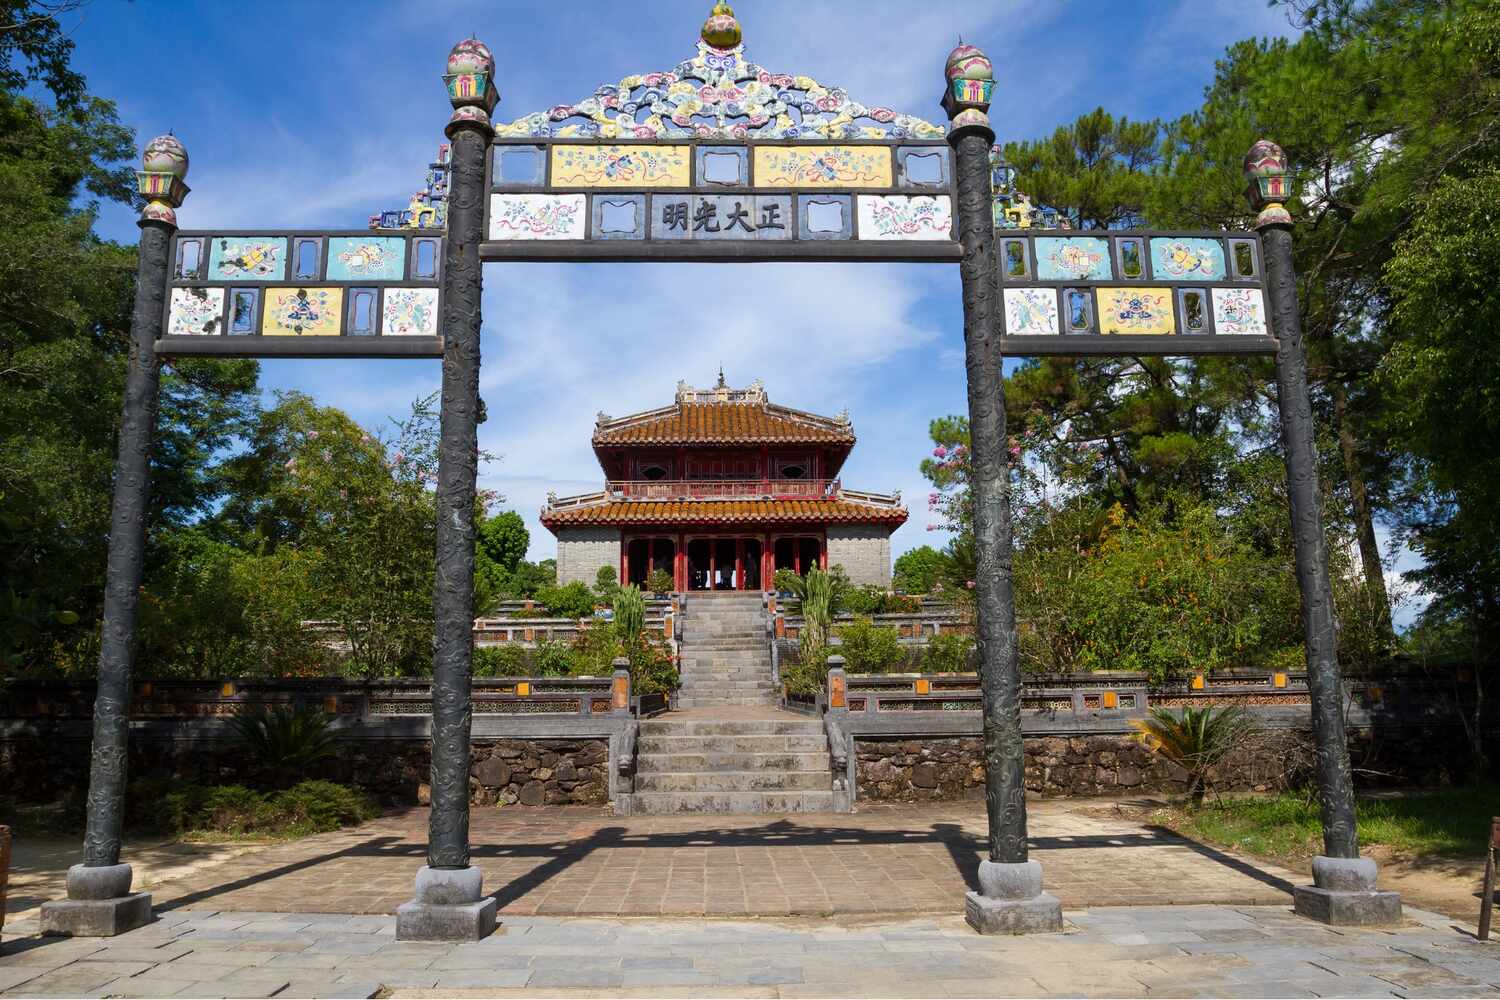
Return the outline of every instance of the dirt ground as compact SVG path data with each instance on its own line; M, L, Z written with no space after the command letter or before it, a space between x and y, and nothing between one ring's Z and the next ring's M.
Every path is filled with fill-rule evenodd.
M1470 923L1477 923L1480 909L1485 861L1482 855L1467 857L1406 857L1384 846L1366 848L1362 853L1378 861L1380 887L1400 893L1406 903ZM1080 811L1101 817L1133 820L1151 826L1153 814L1171 804L1163 799L1135 798L1083 807ZM1261 857L1236 847L1240 853L1302 873L1311 879L1311 856Z

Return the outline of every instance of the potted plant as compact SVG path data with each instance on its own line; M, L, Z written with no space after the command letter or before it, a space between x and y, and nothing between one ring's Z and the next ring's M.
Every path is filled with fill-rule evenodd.
M661 598L667 596L673 589L674 581L671 573L664 569L655 569L648 574L646 581L646 589L656 597Z

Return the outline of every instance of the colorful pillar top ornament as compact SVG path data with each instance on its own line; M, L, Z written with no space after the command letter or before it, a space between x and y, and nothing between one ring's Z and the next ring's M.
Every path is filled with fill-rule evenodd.
M189 166L188 152L174 135L166 134L155 138L144 148L142 159L143 169L136 172L137 190L147 200L141 212L141 220L161 222L174 226L177 222L174 209L182 204L190 190L184 182Z
M444 79L454 111L446 131L451 138L456 128L466 125L477 125L492 134L493 130L490 115L500 98L494 86L494 58L490 49L475 37L461 41L451 50Z
M954 127L977 126L989 128L988 110L991 102L994 84L992 63L984 53L974 46L961 43L949 54L944 71L948 82L942 104Z
M708 45L721 51L732 50L742 43L742 30L729 4L719 0L713 7L700 32L701 39Z
M1248 183L1246 194L1252 208L1258 211L1256 228L1272 225L1292 225L1292 218L1283 203L1290 195L1286 156L1281 148L1271 140L1261 139L1253 144L1244 161L1244 173Z

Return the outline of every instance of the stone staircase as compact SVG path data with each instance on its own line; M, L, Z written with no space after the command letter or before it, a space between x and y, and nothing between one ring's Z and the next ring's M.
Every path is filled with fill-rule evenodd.
M665 717L640 722L634 793L617 800L618 811L638 814L716 813L723 814L763 814L837 811L827 737L821 720L797 718L789 713L783 718L714 719ZM726 708L725 715L748 712L744 709Z
M680 659L681 686L674 707L686 709L716 706L771 706L777 703L762 594L729 591L691 594L683 614Z

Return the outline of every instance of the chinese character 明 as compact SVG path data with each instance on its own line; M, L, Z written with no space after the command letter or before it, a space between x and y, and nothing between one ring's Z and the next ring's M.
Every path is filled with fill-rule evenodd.
M733 203L733 209L729 214L728 222L724 228L726 232L734 230L738 224L746 233L754 233L755 227L749 222L749 212L743 206L741 202L737 201Z
M663 204L662 215L662 223L668 230L681 229L685 231L688 229L688 205L686 201L680 202L670 202Z
M781 220L780 213L781 205L775 201L761 205L761 217L759 223L759 229L785 229L785 224Z
M700 201L693 216L694 225L694 231L720 232L720 225L716 218L717 206L710 201Z

